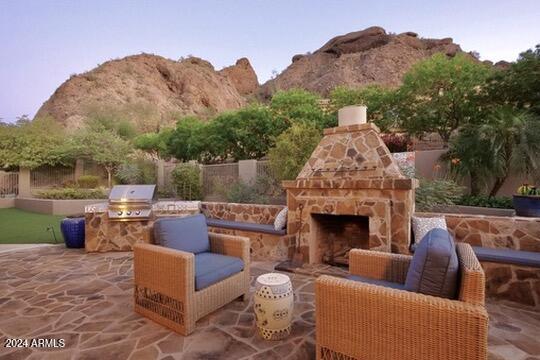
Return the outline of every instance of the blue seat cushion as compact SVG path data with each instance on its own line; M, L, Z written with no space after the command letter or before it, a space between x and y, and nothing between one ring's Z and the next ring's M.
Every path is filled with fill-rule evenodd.
M208 252L204 252L195 255L195 289L200 290L219 282L237 273L241 272L244 268L244 262L239 258Z
M276 230L273 224L262 224L242 222L210 218L207 218L207 225L210 226L230 229L253 232L264 233L275 235L284 235L287 233L286 229Z
M210 245L206 220L202 214L192 216L171 218L162 218L157 220L154 224L154 236L157 243L165 247L192 253L197 254L202 252L206 252L210 250Z
M523 266L540 268L540 253L536 252L531 252L518 250L495 248L480 247L474 246L473 250L479 261L493 262Z
M389 288L401 290L405 290L404 288L404 284L396 283L383 280L372 279L367 277L355 275L350 275L346 277L347 279L364 283L381 286Z
M454 241L448 231L438 228L429 231L417 246L407 273L405 284L405 290L446 298L455 299L458 283L459 263Z

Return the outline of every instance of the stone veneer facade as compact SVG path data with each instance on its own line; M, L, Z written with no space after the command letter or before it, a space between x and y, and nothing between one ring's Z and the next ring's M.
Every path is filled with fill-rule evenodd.
M540 253L540 218L492 216L461 214L419 213L414 215L424 217L444 215L449 232L453 235L456 241L465 242L475 246L494 248L506 248L516 250L535 252ZM486 294L490 297L509 300L540 308L540 269L536 268L488 262L482 262L486 277Z
M239 204L233 203L211 202L203 202L201 205L201 211L206 217L211 218L243 222L262 224L273 224L276 216L285 206L279 205ZM251 258L255 261L282 261L291 257L295 248L295 237L290 235L283 236L263 233L242 231L233 229L227 229L215 227L210 227L210 231L214 232L247 237L251 239Z
M153 243L153 225L156 219L160 217L181 217L195 214L200 212L198 204L187 207L183 205L178 206L175 202L162 202L154 205L153 214L149 220L141 221L129 221L125 222L117 221L109 221L106 204L99 204L92 206L87 206L85 210L85 251L90 252L131 251L135 243Z
M414 190L417 186L417 180L403 177L398 165L379 135L379 130L375 125L368 123L325 129L323 138L298 176L295 181L284 181L283 185L287 192L287 204L289 209L288 224L288 233L297 236L299 248L306 262L318 264L322 260L324 246L317 242L325 241L318 236L312 214L347 215L369 217L369 230L368 249L400 253L408 253L410 242L410 222L414 207Z

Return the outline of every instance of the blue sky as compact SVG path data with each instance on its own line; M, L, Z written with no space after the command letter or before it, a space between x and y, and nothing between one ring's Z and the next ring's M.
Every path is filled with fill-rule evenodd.
M14 121L16 116L28 113L31 117L62 82L72 74L84 72L110 59L143 52L158 54L173 59L191 54L207 59L218 69L234 63L236 59L245 56L249 58L262 83L269 78L273 70L283 71L294 54L315 50L333 36L378 25L392 32L414 31L425 37L451 37L467 51L477 50L484 59L513 61L520 52L540 42L540 0L478 0L410 1L268 0L191 1L55 0L0 0L0 117L6 121Z

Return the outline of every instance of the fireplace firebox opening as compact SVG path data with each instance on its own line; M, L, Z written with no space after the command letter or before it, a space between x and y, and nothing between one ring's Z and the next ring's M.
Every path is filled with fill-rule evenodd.
M317 214L311 214L315 232L315 239L317 246L314 247L317 252L315 255L320 261L332 265L348 266L348 259L349 251L354 248L369 249L369 217L365 216L351 215Z

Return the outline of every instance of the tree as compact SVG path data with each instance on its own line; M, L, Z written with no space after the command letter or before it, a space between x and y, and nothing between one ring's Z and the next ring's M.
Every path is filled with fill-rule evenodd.
M534 50L530 49L520 54L518 60L510 65L509 68L496 71L494 75L488 80L488 86L487 95L490 100L497 104L506 104L518 110L528 110L540 117L540 44L537 44Z
M493 73L489 66L476 61L466 54L457 54L454 58L449 58L443 54L435 54L432 58L416 63L404 77L399 93L402 97L400 109L404 120L402 126L412 135L422 135L427 132L437 132L445 142L448 142L453 131L469 123L477 121L485 117L481 94L484 90L486 80Z
M313 93L300 89L292 89L287 91L279 91L272 96L270 107L275 121L279 121L285 124L286 128L298 122L307 122L320 128L323 128L335 126L336 122L335 114L325 114L321 108L320 103L320 97Z
M172 134L173 130L169 129L164 129L159 132L148 133L142 134L138 136L133 139L133 144L135 148L143 151L150 155L151 158L155 161L165 158L169 157L168 148L167 144Z
M276 140L276 144L269 152L270 165L272 172L278 180L288 180L295 179L302 168L321 139L321 130L312 125L304 123L299 123L292 126L280 135Z
M116 168L126 160L133 150L132 145L115 133L105 129L96 129L88 128L83 130L72 138L65 146L65 152L68 152L79 158L88 158L103 166L107 173L108 179L108 187L112 187L112 175Z
M43 165L71 164L73 158L61 150L65 134L63 128L52 118L44 118L31 121L26 116L22 116L15 124L0 123L0 168L19 167L23 167L34 168Z
M484 123L477 125L471 125L464 129L460 133L452 143L450 155L454 160L453 167L459 174L471 176L471 193L477 196L480 191L478 183L490 186L489 196L495 196L511 172L528 176L538 176L540 172L540 125L540 119L530 113L515 110L508 106L498 109L491 114Z
M166 144L166 152L178 159L184 161L202 159L204 152L208 150L207 144L208 140L206 129L208 125L204 123L196 117L185 117L177 121L176 128L173 129L167 137ZM220 146L220 144L216 144L216 148Z
M338 87L333 90L330 95L331 105L336 115L338 110L343 107L353 105L363 105L367 106L367 110L368 121L373 122L384 131L390 130L393 127L397 126L399 122L398 111L400 103L400 98L399 94L396 90L387 88L377 85L370 85L365 87L356 89L344 87Z

